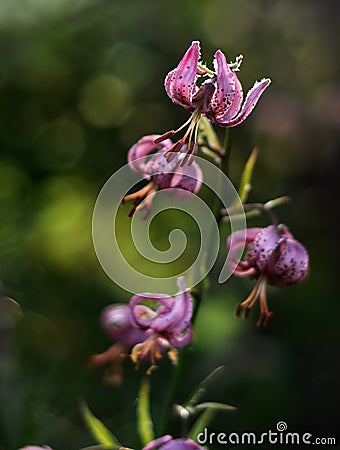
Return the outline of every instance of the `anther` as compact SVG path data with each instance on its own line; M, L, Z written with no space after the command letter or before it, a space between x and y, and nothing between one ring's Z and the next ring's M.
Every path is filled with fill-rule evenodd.
M173 136L176 132L175 130L171 130L167 132L155 139L154 138L154 143L157 144Z

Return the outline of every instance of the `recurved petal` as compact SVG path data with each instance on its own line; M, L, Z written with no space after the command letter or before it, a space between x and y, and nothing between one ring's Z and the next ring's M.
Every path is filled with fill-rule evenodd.
M149 327L152 321L157 317L157 313L144 305L139 305L139 303L145 302L150 300L155 303L164 305L170 308L173 302L173 298L165 294L154 294L144 293L135 295L130 299L129 305L131 313L131 320L134 325L143 329Z
M254 86L251 89L248 93L242 107L240 111L234 118L230 119L228 115L226 115L222 118L220 117L216 117L216 122L220 124L221 126L230 127L236 126L243 122L250 114L254 108L262 94L272 81L269 79L264 79L259 82L255 82Z
M237 247L237 249L240 245L244 246L245 245L249 245L255 238L258 233L262 231L262 228L257 227L253 227L253 228L238 230L230 234L227 239L227 250L231 250L232 252L235 247Z
M243 249L247 246L252 243L256 236L263 228L250 228L246 230L238 230L230 234L227 239L228 263L229 268L237 275L248 275L249 273L250 264L246 261L240 261L241 256L242 258Z
M169 337L169 340L170 344L177 348L185 347L186 346L190 344L192 340L193 334L191 324L189 327L180 333Z
M187 109L191 109L192 107L191 101L193 96L196 91L196 87L195 83L198 67L198 63L200 56L200 45L199 41L193 41L191 45L175 69L168 74L165 79L165 89L168 95L174 103L181 105Z
M172 335L173 333L178 334L180 333L189 325L192 314L192 301L189 292L185 292L180 294L173 299L173 304L171 308L167 311L161 314L157 314L157 316L154 320L152 324L152 329L158 332L165 332L168 334Z
M243 92L241 84L236 74L229 66L224 54L220 49L215 53L214 64L216 72L216 90L210 102L209 111L211 110L212 120L221 122L231 119L239 112L243 98Z

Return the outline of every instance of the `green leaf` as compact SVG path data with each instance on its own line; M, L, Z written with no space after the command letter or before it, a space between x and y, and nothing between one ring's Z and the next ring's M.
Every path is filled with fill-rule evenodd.
M258 149L254 148L249 157L244 167L241 177L240 185L239 188L238 193L242 203L244 203L247 199L252 186L251 185L254 168L257 159L258 153Z
M195 441L199 433L203 431L209 424L213 418L215 412L211 409L206 409L198 418L192 427L187 436Z
M193 408L195 412L196 411L204 410L208 409L215 410L220 410L227 411L236 410L237 408L233 406L217 402L203 402L205 403L198 404Z
M205 392L206 391L206 387L214 381L216 377L220 375L223 372L224 368L223 366L220 366L216 368L203 379L191 394L184 404L182 406L185 408L194 406L201 397Z
M214 415L215 411L221 410L226 411L236 410L236 408L230 405L220 403L216 402L206 402L199 404L192 408L194 412L198 411L203 410L202 414L198 418L192 427L188 435L188 437L194 440L196 439L198 434L204 430L208 426L212 419Z
M81 410L85 421L94 438L96 439L97 443L106 448L114 450L123 450L123 448L112 434L99 419L94 416L85 403L81 403Z
M145 377L142 380L140 389L138 397L137 410L137 419L139 436L143 446L144 446L148 443L154 439L153 425L150 410L150 383L149 379Z

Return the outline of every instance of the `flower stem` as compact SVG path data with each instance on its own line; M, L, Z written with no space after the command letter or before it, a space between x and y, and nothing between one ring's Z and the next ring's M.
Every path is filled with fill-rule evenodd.
M160 436L169 432L169 426L171 415L171 409L176 401L186 367L187 360L188 346L180 352L177 366L167 394L162 413L162 416L160 426ZM210 123L206 120L204 133L205 131L206 135L208 130L210 140L213 142L214 147L221 149L220 156L221 163L220 168L228 176L229 164L229 160L231 152L231 147L230 130L228 129L226 133L223 146L222 147ZM194 326L201 304L202 297L208 282L208 276L189 292L194 299L194 307L192 319L192 325ZM220 224L222 218L220 214L221 204L221 199L214 197L213 211L216 221Z

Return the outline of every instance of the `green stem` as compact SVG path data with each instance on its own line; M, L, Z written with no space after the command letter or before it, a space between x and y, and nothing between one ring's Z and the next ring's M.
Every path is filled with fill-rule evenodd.
M171 415L171 408L175 403L182 381L186 366L188 347L186 347L179 353L179 360L167 395L163 409L160 427L160 435L167 434ZM209 133L214 133L211 136L215 146L223 150L220 154L221 160L221 169L227 176L229 169L229 162L231 151L230 129L227 129L224 141L223 147L221 146L215 133L209 123L208 125L209 129ZM201 303L204 288L206 284L206 280L203 280L201 283L191 290L191 294L195 301L192 320L192 324L193 326L197 318ZM220 212L221 206L221 202L219 198L215 198L213 208L214 216L219 224L221 220ZM208 132L206 128L204 132Z
M228 128L225 133L223 145L224 152L222 156L221 167L221 168L225 175L229 176L229 166L231 154L232 147L231 130L232 129Z
M149 378L145 377L141 380L141 385L138 397L137 408L137 417L138 431L141 442L143 446L150 442L154 439L153 426L151 417L150 404L150 382Z

